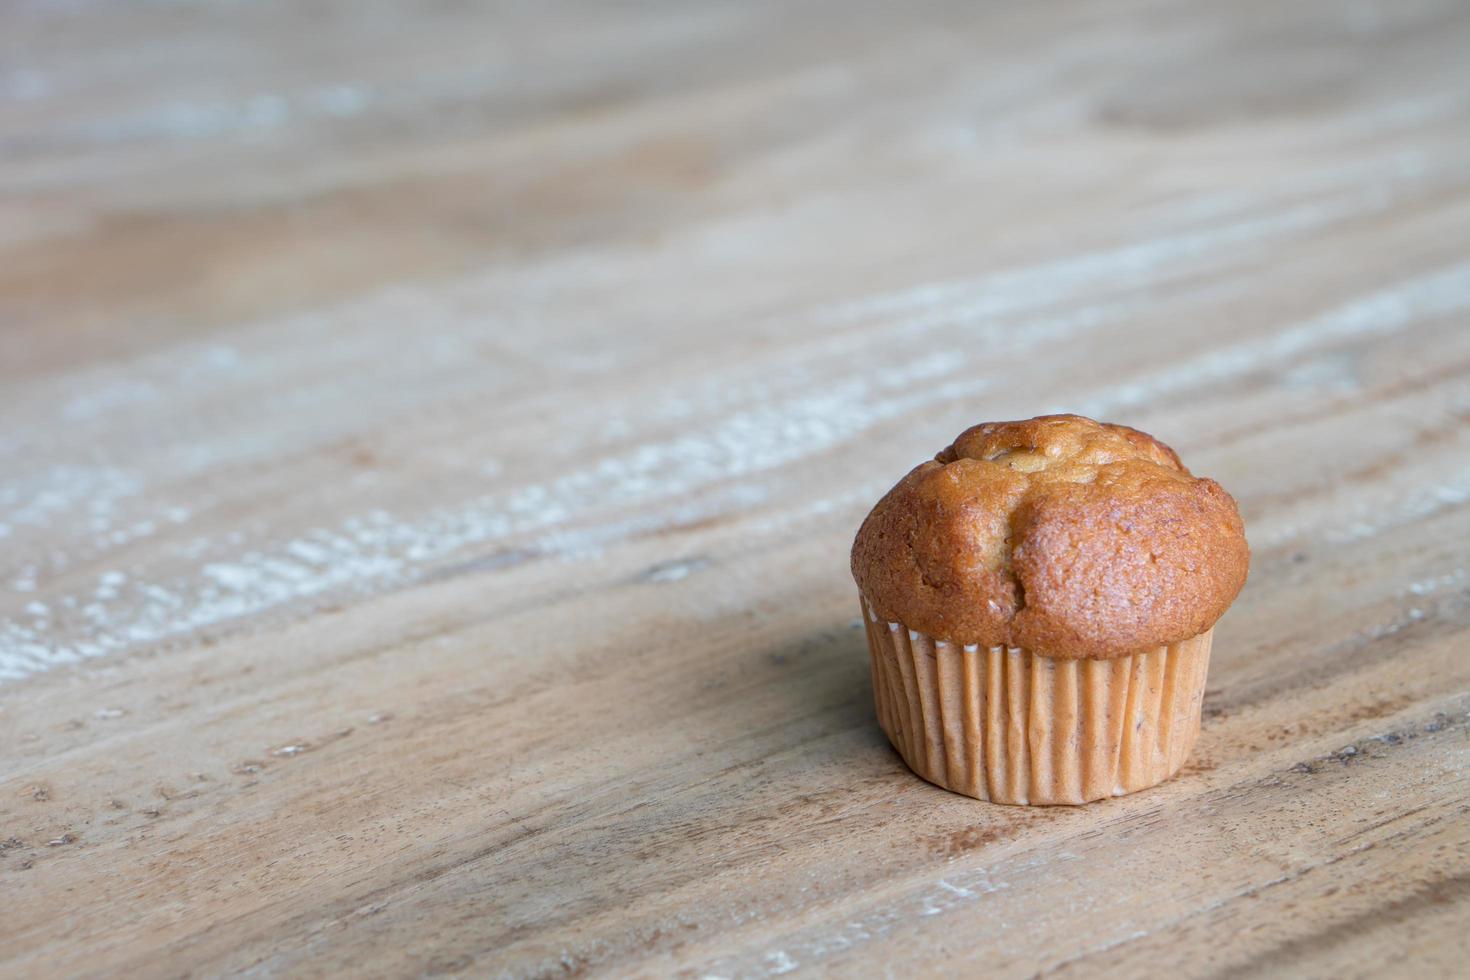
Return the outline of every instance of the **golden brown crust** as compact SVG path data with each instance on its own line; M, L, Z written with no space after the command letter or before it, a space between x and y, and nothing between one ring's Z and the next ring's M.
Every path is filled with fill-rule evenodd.
M1170 448L1138 430L1068 415L974 426L932 460L916 467L876 505L859 530L852 552L852 571L861 591L882 617L954 643L1019 646L1052 657L1111 658L1186 639L1211 628L1239 592L1246 578L1249 554L1235 502L1215 481L1193 477Z

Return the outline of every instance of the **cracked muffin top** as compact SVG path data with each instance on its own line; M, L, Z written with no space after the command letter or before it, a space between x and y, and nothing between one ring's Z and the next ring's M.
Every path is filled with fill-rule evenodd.
M878 502L859 530L850 559L858 587L879 617L954 643L1021 647L1049 657L1108 659L1187 639L1210 629L1237 595L1246 580L1249 552L1235 500L1213 480L1193 477L1170 448L1139 430L1072 415L1055 415L1014 422L985 423L966 430L933 460L917 466Z

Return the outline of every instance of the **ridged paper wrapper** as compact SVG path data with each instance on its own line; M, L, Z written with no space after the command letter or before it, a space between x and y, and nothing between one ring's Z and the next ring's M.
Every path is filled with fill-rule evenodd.
M1114 659L1064 659L1040 656L1018 647L957 645L879 618L866 599L862 600L878 719L889 740L915 773L938 786L978 799L1007 804L1078 804L1137 791L1165 781L1180 769L1198 737L1212 631L1173 644Z

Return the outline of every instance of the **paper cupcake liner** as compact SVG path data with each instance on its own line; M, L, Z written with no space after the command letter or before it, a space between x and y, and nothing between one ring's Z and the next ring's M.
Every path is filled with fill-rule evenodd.
M897 623L882 622L864 598L862 604L872 662L874 695L880 725L911 769L929 782L971 797L1005 804L1079 804L1154 786L1178 772L1197 739L1212 631L1157 649L1110 660L1048 658L1020 648L964 646L935 639Z

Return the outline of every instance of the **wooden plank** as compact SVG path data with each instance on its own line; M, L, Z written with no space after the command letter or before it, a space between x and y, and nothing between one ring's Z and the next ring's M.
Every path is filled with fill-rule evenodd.
M6 8L0 37L0 975L912 975L926 973L1451 975L1465 958L1470 829L1470 570L1470 262L1470 9L1449 0L1370 6L1187 2L853 5L549 4L403 10L362 4ZM1239 497L1254 551L1251 582L1217 631L1201 742L1184 776L1148 793L1078 809L996 807L941 792L909 775L878 731L846 550L862 513L897 477L972 421L1074 409L1152 430Z

